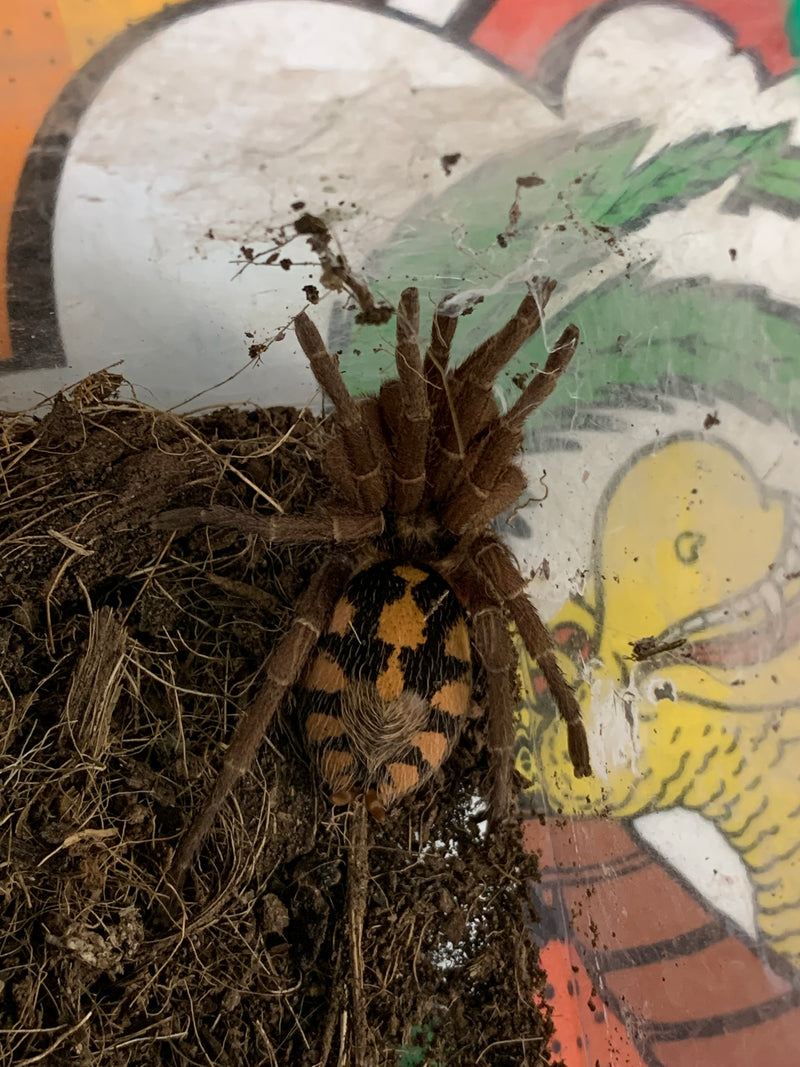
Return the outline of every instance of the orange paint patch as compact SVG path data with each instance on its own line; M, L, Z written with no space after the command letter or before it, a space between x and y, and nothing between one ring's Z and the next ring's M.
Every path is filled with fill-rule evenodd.
M454 717L459 717L466 712L471 691L471 685L465 680L446 682L433 696L431 700L432 706Z
M470 663L470 648L468 631L466 624L463 620L460 620L453 625L448 634L445 641L444 650L446 654Z
M307 675L305 682L306 688L329 693L341 692L346 684L346 679L341 667L324 651L319 651Z
M348 632L355 614L355 607L346 597L342 597L335 605L334 611L328 627L328 632L342 636Z
M0 360L12 355L6 303L6 267L11 215L16 195L17 185L33 140L47 112L74 71L63 19L55 3L34 4L29 0L4 0L0 30L0 85L0 141L3 147L0 168Z
M64 20L73 57L76 67L80 67L107 42L119 34L124 33L128 26L166 7L173 5L162 0L87 0L57 0Z
M308 739L312 742L320 742L339 737L344 733L344 727L341 721L333 716L320 713L311 713L306 720L305 728Z
M424 731L415 734L411 739L411 743L418 749L425 760L434 768L439 767L444 759L448 748L447 738L442 733L431 731Z

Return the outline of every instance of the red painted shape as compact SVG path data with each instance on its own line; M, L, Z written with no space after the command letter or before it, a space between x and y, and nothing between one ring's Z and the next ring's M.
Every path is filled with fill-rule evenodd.
M648 1023L691 1022L719 1015L729 1015L766 1005L765 1012L769 1013L774 997L791 994L792 984L755 960L750 949L732 936L684 957L656 961L652 964L609 972L605 984L619 1002L631 1005L646 1005ZM793 1026L797 1027L797 1015L795 1011Z
M498 0L473 34L471 42L527 76L534 77L543 54L554 37L579 15L602 6L607 14L635 4L622 0L614 7L591 0ZM708 14L730 26L737 50L749 50L757 54L769 72L776 77L795 68L784 29L785 11L782 0L698 0L693 4L682 3L681 8L696 8L698 15Z
M551 1047L554 1059L562 1062L568 1067L586 1067L587 1063L595 1067L645 1067L624 1026L613 1012L598 997L592 982L573 945L557 939L547 943L541 950L540 962L548 977L547 999L552 1006L555 1034Z
M677 1043L659 1043L654 1045L653 1050L657 1063L666 1067L751 1067L755 1064L765 1067L798 1067L798 1012L794 1011L776 1019L770 1019L746 1029L704 1038L700 1037Z
M785 30L786 9L782 0L760 0L757 4L749 0L702 0L695 6L728 24L735 33L734 45L739 50L748 50L758 55L769 72L776 77L794 69L796 63L791 54Z
M517 0L497 0L497 2L473 33L472 42L524 74L533 75L543 52L552 38L580 13L595 6L594 0L530 0L526 3L521 3Z
M535 890L544 935L552 935L541 949L557 1031L553 1050L570 1067L640 1067L640 1055L650 1067L749 1067L761 1061L773 1067L797 1067L800 1038L800 1005L790 970L774 969L768 957L740 939L630 833L624 823L608 819L549 818L525 823L524 847L538 855L541 879Z

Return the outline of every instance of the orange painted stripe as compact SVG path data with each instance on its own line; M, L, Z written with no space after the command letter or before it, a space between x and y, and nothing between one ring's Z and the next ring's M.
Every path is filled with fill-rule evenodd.
M7 284L7 252L11 217L18 183L31 144L49 108L74 71L62 18L55 2L34 3L30 0L5 0L0 18L0 141L2 148L0 155L0 358L7 359L12 355L6 298Z
M540 948L540 963L547 976L546 1000L552 1005L555 1031L551 1047L554 1057L569 1067L585 1067L589 1063L607 1067L645 1067L629 1033L614 1013L600 998L578 952L573 944L553 939ZM695 1063L705 1062L698 1058Z
M58 0L66 31L75 67L79 68L97 52L99 48L124 31L128 26L172 5L161 0Z
M64 87L87 60L129 25L171 5L162 0L3 0L0 16L0 360L12 356L7 301L7 255L10 226L19 180L33 141L48 111Z

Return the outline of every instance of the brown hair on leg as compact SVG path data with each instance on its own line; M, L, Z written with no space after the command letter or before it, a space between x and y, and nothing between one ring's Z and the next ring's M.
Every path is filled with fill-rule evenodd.
M439 303L434 316L431 332L431 340L426 351L423 367L426 383L431 414L430 420L433 431L430 439L427 465L432 497L440 500L443 495L443 488L449 484L448 472L457 468L464 451L464 445L459 426L455 419L455 405L452 375L447 374L450 358L452 341L458 324L458 317L445 315L442 310L447 297ZM441 445L444 440L455 440L455 454L449 454Z
M382 509L387 502L388 494L381 467L372 450L359 406L349 393L336 363L328 351L317 328L304 311L294 319L295 334L308 360L315 378L334 404L337 412L337 427L344 443L347 458L353 469L353 474L361 504L367 510L373 511Z
M452 495L444 511L443 520L449 529L459 533L471 526L476 526L475 519L476 513L485 514L487 499L501 479L509 482L508 471L517 469L511 466L511 461L522 445L522 436L520 432L504 428L494 432L490 431L482 445L474 449L475 462L463 465L461 485L455 484ZM523 475L519 492L523 491L526 483ZM492 511L490 518L497 513ZM512 474L510 480L516 480Z
M389 438L381 404L379 397L371 396L365 396L358 399L358 404L371 449L380 470L382 479L387 491L387 499L392 498L394 491L393 459L388 444Z
M453 374L456 385L456 410L465 436L472 437L497 414L491 391L500 371L540 327L542 311L546 306L556 286L552 279L532 279L533 291L527 294L510 320L496 333L482 343Z
M533 277L530 283L532 291L526 294L513 316L494 334L481 343L454 372L455 379L462 383L470 383L485 390L491 387L499 372L530 337L541 327L541 312L546 306L557 284L553 279Z
M430 419L426 383L424 378L418 338L419 324L419 296L416 288L407 288L401 295L397 311L397 338L395 350L399 389L396 385L381 391L381 399L388 423L392 429L395 453L394 474L394 508L400 515L410 514L418 507L424 494L426 478L425 463L428 450L428 438Z
M450 530L460 532L477 524L472 517L487 514L487 498L494 492L502 478L508 485L514 481L514 475L508 476L509 465L523 444L522 432L525 420L553 391L575 352L579 336L577 327L569 325L548 357L545 368L535 376L506 415L498 419L488 430L481 444L471 453L474 457L471 463L465 462L462 467L462 484L456 488L444 514L444 521ZM489 511L489 519L514 501L510 500L495 511Z
M517 658L508 630L508 622L497 604L484 606L471 614L473 638L487 677L488 729L488 746L490 754L491 777L488 796L492 825L500 824L510 813L514 799L512 789L514 726L514 689L512 684Z
M322 461L323 471L330 482L336 495L344 502L355 509L363 506L362 495L346 450L343 437L333 434L326 445Z
M471 530L478 532L500 514L515 503L527 487L527 479L521 470L517 467L512 465L502 472L481 506L474 511L463 532L467 533Z
M266 680L253 699L242 711L225 754L220 772L205 803L182 837L169 868L169 877L175 888L180 888L188 870L224 802L239 779L252 764L261 741L287 689L297 681L352 571L352 558L343 552L328 557L298 600L296 616L289 629L268 658L265 668Z
M431 339L424 358L423 373L428 387L429 403L433 406L442 390L442 382L446 376L451 352L452 341L458 324L458 316L445 315L442 310L448 297L445 297L439 304L434 314L431 331Z
M205 508L186 508L163 512L154 519L152 524L156 529L187 530L203 524L218 529L230 529L245 535L254 534L271 543L310 544L330 542L351 543L377 536L384 531L384 520L381 514L374 515L333 509L313 515L297 516L281 515L261 516L225 506L213 505Z
M557 284L550 279L532 279L536 291L525 296L514 315L502 328L476 348L448 378L446 395L437 399L436 418L438 452L432 488L433 499L442 500L449 494L454 480L458 478L471 440L499 414L492 393L497 374L541 325L541 314Z
M508 412L499 420L503 426L521 431L528 416L546 400L556 388L560 377L566 369L575 353L580 336L579 329L573 324L569 324L564 330L547 358L544 368L537 373Z
M523 643L540 668L567 728L568 749L575 776L579 778L591 775L591 766L587 739L579 705L573 691L567 682L555 656L555 647L552 636L541 620L525 591L525 582L505 545L495 535L487 535L476 548L474 559L481 567L503 603L511 614Z

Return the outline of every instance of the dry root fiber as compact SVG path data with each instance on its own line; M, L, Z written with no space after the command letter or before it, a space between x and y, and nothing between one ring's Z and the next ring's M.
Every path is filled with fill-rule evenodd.
M182 829L212 782L238 709L259 684L261 667L318 558L312 549L270 549L256 539L202 529L180 537L152 530L150 520L164 508L215 503L262 511L307 509L325 490L319 462L327 427L308 414L289 410L222 411L187 419L115 397L119 382L99 379L58 398L45 416L7 415L0 425L3 494L0 531L0 1067L34 1064L121 1065L352 1065L534 1065L548 1062L549 1018L537 995L543 985L530 935L526 885L535 872L513 826L485 841L475 811L488 763L477 717L442 775L377 828L328 805L297 739L289 705L207 841L179 900L162 875Z

